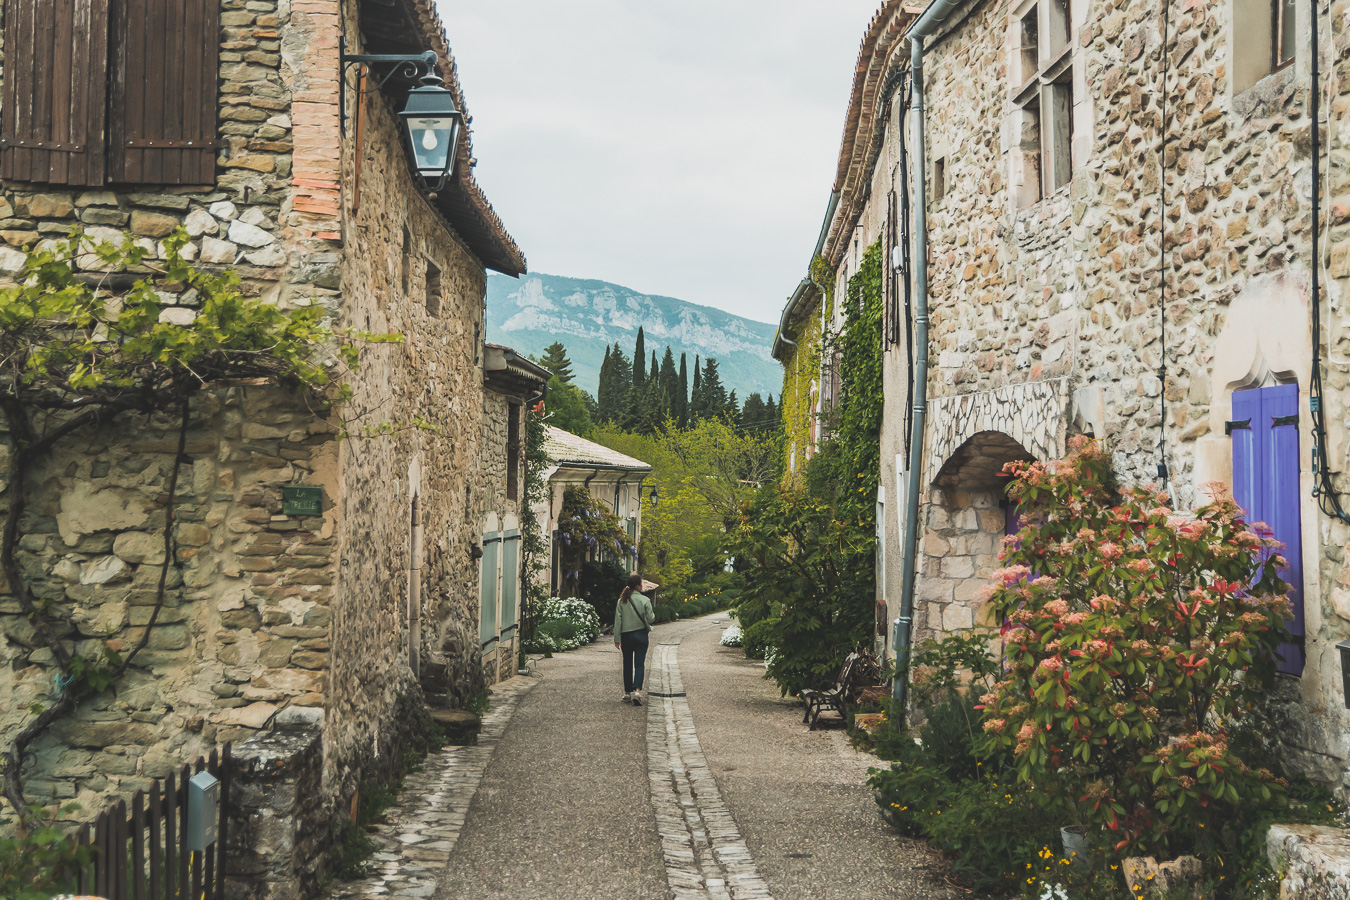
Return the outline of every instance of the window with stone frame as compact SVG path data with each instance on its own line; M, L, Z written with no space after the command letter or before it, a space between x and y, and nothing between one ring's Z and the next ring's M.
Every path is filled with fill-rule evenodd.
M514 501L518 499L521 464L521 404L511 402L508 406L508 418L506 452L506 462L507 470L506 487L507 499Z
M91 186L126 184L207 185L215 182L216 167L221 3L215 0L7 0L4 4L4 46L11 49L4 72L0 126L0 178L34 183Z
M432 316L439 316L441 307L442 287L441 269L428 258L426 265L425 288L425 303L428 314Z
M1074 94L1073 73L1074 51L1071 0L1030 0L1021 5L1012 19L1012 98L1017 161L1011 182L1016 192L1019 207L1029 206L1069 184L1074 170Z
M1235 93L1243 92L1268 75L1293 63L1297 53L1297 0L1232 0L1232 31L1230 37L1231 66L1233 89Z

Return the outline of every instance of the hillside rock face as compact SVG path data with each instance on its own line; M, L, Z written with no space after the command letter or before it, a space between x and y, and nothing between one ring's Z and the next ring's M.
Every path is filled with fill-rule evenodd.
M562 341L568 349L578 385L594 394L605 347L618 343L630 357L639 327L643 327L648 353L655 349L659 359L668 344L676 355L687 353L692 367L694 356L717 358L723 382L742 398L753 392L779 394L783 375L769 353L776 327L677 299L648 295L612 283L532 273L519 279L494 274L488 279L487 314L489 340L510 345L519 352L537 354L554 341Z

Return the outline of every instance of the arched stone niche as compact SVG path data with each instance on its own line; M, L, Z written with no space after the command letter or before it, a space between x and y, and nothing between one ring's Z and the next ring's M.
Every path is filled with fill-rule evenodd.
M926 481L932 485L954 454L975 436L983 432L1002 433L1024 448L1031 458L1046 460L1063 457L1067 449L1069 394L1067 378L1008 385L991 390L938 398L929 401L929 430Z
M1002 472L1007 461L1035 459L1035 454L1006 432L982 431L971 436L950 454L933 480L924 505L916 617L918 640L933 638L975 625L980 620L983 591L993 573L1000 565L998 557L1008 530L1009 515L1005 495L1006 477Z

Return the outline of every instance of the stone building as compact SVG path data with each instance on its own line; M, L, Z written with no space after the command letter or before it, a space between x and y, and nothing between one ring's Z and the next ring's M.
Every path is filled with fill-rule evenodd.
M523 593L522 534L525 527L525 416L529 408L544 397L550 371L503 346L487 344L485 367L487 394L484 407L481 469L485 478L485 503L481 526L481 544L479 604L480 646L485 681L492 682L512 676L515 672L521 637L519 628Z
M26 786L32 799L77 798L92 815L104 794L125 794L204 749L286 720L321 732L323 798L346 808L357 786L396 758L408 703L421 703L420 679L450 704L462 704L507 669L484 657L480 637L480 581L480 548L485 527L517 515L519 403L532 393L539 374L508 351L483 346L485 270L521 275L526 261L476 184L467 123L451 180L433 195L417 179L398 120L411 80L340 63L340 47L352 53L435 54L440 77L466 109L447 41L431 0L153 0L111 6L106 0L9 0L3 28L3 129L0 133L0 278L20 276L22 250L80 229L118 243L128 233L156 259L172 230L184 227L199 265L237 270L246 291L284 308L320 303L335 326L402 334L403 342L368 346L338 414L354 425L392 423L388 433L342 440L293 395L255 386L219 386L193 408L190 476L179 514L169 600L144 653L117 691L89 700L38 745ZM133 641L145 626L165 518L160 499L174 444L164 423L127 420L83 440L34 477L44 486L25 518L24 560L44 598L62 612L62 637L78 648L111 633ZM52 657L10 598L0 597L0 746L52 690ZM305 512L286 502L289 487L320 487L320 506ZM100 263L91 255L80 263L95 275Z
M571 486L582 486L597 501L621 520L634 546L640 543L642 519L642 485L651 468L649 464L552 426L546 426L544 448L550 464L543 474L548 486L545 503L537 505L535 516L545 540L545 550L550 561L548 568L548 590L556 597L564 584L559 548L556 538L565 490ZM629 574L636 572L636 560L629 558L621 562Z
M840 301L865 252L878 241L891 267L885 282L886 412L882 440L881 602L900 615L911 426L920 355L928 362L927 419L919 450L915 640L971 625L1002 537L1013 523L996 474L1009 459L1061 457L1071 434L1088 434L1105 441L1125 482L1167 481L1179 509L1200 505L1208 482L1223 481L1290 548L1300 646L1289 656L1278 691L1293 703L1295 730L1284 736L1298 767L1315 778L1350 787L1350 727L1335 644L1350 635L1350 578L1342 573L1350 525L1314 497L1316 446L1337 489L1350 491L1346 415L1346 306L1350 277L1348 136L1338 119L1345 102L1344 1L1320 2L1320 80L1312 78L1312 3L1260 0L1170 4L1141 0L962 0L934 3L925 14L899 2L884 2L863 39L820 254L835 273L836 296L806 303L812 317ZM922 14L924 131L918 131L910 31ZM919 346L917 263L926 258L929 344ZM1313 233L1314 159L1322 205L1318 246ZM1314 133L1311 120L1314 92L1331 124ZM1325 411L1325 435L1310 420L1312 399ZM1314 278L1321 279L1320 328L1314 315ZM1320 354L1321 394L1312 375Z

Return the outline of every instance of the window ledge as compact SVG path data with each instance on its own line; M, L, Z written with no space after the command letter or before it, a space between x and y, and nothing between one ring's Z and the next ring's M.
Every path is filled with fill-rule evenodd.
M1256 117L1265 118L1283 113L1285 105L1292 97L1297 88L1294 65L1285 65L1260 79L1250 87L1232 95L1232 112L1241 119Z

